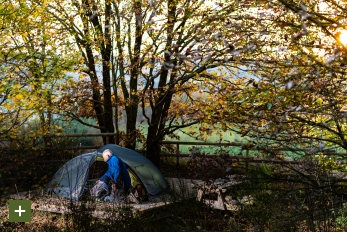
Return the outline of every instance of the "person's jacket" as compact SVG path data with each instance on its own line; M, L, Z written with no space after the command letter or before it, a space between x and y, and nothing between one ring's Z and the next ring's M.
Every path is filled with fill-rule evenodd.
M112 154L107 161L106 161L108 165L108 169L107 171L99 180L104 182L107 183L111 179L113 183L117 183L117 179L120 177L123 182L125 191L131 187L131 180L125 164L121 159L116 156Z

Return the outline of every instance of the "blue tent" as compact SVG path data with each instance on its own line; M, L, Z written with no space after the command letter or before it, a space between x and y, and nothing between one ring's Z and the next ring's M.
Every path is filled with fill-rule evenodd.
M107 149L109 149L125 163L129 171L136 175L137 178L145 188L148 194L153 196L159 194L164 190L168 188L167 182L159 170L151 161L141 154L135 151L113 144L107 144L96 151L80 155L66 162L55 174L53 178L48 185L48 191L58 196L76 200L79 200L85 191L88 190L87 182L90 177L89 173L90 169L94 162L102 160L102 152Z

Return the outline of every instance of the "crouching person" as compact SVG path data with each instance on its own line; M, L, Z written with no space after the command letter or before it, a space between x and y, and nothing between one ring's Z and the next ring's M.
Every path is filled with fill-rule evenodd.
M109 195L104 197L103 200L113 202L120 203L124 203L129 201L135 204L131 191L132 186L131 185L131 179L129 173L125 164L121 159L114 155L110 149L106 149L102 154L104 160L108 165L108 169L104 175L100 177L98 183L107 183L111 182L111 190Z

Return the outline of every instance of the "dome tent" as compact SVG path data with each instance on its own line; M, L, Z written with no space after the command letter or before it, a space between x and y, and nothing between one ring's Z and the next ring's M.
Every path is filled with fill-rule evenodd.
M88 181L90 178L90 170L93 164L98 162L106 163L102 161L102 152L107 149L109 149L125 163L129 171L133 173L142 184L146 190L148 194L153 196L159 194L164 190L168 188L167 182L159 170L151 161L141 154L130 149L124 148L114 144L107 144L94 152L82 154L68 161L56 172L53 178L48 185L48 192L52 193L59 196L75 200L79 200L85 191L88 190ZM101 173L98 177L102 175Z

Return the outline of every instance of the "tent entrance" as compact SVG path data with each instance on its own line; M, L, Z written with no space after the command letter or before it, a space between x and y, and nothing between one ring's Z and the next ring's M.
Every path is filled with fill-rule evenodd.
M86 181L84 194L81 196L84 197L83 195L89 196L91 188L95 185L97 180L103 175L105 174L108 168L108 164L103 161L102 159L99 161L98 157L91 165L89 169L89 173L87 181Z

